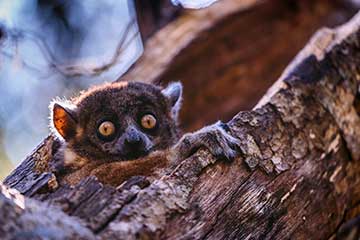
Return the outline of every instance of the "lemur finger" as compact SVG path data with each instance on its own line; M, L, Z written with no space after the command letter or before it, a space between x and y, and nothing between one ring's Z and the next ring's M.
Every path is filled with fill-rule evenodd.
M196 149L194 150L195 147L194 144L193 136L191 134L187 134L183 136L179 141L173 148L177 153L178 157L179 158L184 159L192 154Z
M49 162L49 171L55 174L60 174L64 172L65 170L63 157L62 157L61 153L56 153L58 154L55 154L52 160L52 161Z
M217 141L221 147L226 160L232 160L239 154L240 150L240 140L237 139L230 135L230 129L227 124L223 123L219 121L215 124L216 128L215 136L216 136Z
M240 140L237 139L228 134L227 134L226 138L227 142L231 149L238 151L240 151L240 147L241 143Z
M221 128L224 133L223 135L226 139L228 143L231 147L231 148L236 150L236 149L240 150L240 146L241 144L240 140L234 137L229 133L231 133L231 129L230 128L227 124L220 121L219 120L216 124Z
M226 123L219 122L214 124L203 128L196 132L184 135L175 148L178 152L178 154L181 158L185 158L189 156L201 147L205 147L210 151L212 155L218 159L227 160L232 160L238 155L240 147L240 141L229 134L230 130Z
M234 160L234 159L237 155L236 147L235 143L234 143L230 141L225 136L224 138L218 139L216 141L212 147L212 149L210 148L209 149L213 154L216 158L223 160L230 161ZM213 149L216 149L215 153L211 150Z

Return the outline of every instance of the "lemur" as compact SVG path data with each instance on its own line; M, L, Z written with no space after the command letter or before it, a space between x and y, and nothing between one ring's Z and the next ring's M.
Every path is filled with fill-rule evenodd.
M171 160L165 157L159 157L163 151L170 149L177 152L177 157L185 158L201 147L205 147L218 158L233 159L238 153L238 140L229 134L226 124L218 122L193 133L186 134L179 140L180 136L178 124L178 119L182 98L182 86L180 82L171 83L165 88L140 82L116 82L93 87L71 100L53 100L50 105L50 129L62 144L50 164L52 171L66 182L72 184L76 183L86 176L95 175L105 184L118 185L134 175L151 176L157 169L167 166Z

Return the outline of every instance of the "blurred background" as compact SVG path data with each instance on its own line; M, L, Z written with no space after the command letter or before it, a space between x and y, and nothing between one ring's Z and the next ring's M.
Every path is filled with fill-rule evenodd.
M143 48L137 25L134 5L132 1L119 1L115 0L89 1L76 0L72 1L60 0L5 0L0 2L0 128L0 179L4 176L29 153L48 133L48 105L51 99L57 96L66 97L72 96L81 89L85 89L90 85L116 79L141 55Z
M4 178L9 172L35 148L48 133L48 104L55 96L68 97L76 95L80 90L88 88L90 85L117 80L139 57L143 51L143 41L153 33L155 28L159 28L174 17L178 11L177 5L192 8L206 7L217 0L205 0L195 1L179 0L169 1L157 0L141 3L130 0L119 1L115 0L75 0L71 1L61 0L1 0L0 5L0 181ZM142 24L147 26L140 35L137 19L137 11L142 12Z
M218 0L191 1L187 0L154 0L150 1L138 0L99 0L1 0L0 8L0 181L48 135L48 104L55 96L66 97L73 96L90 85L118 79L130 68L124 79L129 80L145 81L165 84L170 81L181 80L185 87L185 98L181 115L182 127L185 131L193 130L219 119L228 120L241 110L251 109L315 32L320 28L325 26L332 27L343 23L353 16L359 8L360 0L335 0L331 1L313 0ZM185 10L181 7L194 8L206 8L199 10ZM140 61L133 65L141 55Z

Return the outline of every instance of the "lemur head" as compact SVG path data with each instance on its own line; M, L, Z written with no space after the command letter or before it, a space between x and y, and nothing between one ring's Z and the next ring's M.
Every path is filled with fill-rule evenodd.
M53 101L50 106L51 116L51 130L66 143L66 147L79 156L90 159L115 161L120 160L128 160L143 156L154 150L164 149L172 145L177 141L179 136L177 122L178 114L181 102L182 86L179 82L169 84L165 89L149 84L137 82L121 82L110 84L105 84L90 89L71 101Z

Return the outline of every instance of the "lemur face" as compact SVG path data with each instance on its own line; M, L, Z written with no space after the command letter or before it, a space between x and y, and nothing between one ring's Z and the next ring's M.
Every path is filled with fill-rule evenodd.
M93 88L83 93L77 98L70 102L54 101L50 107L52 117L51 124L56 135L63 139L66 143L68 147L81 157L97 160L107 160L111 161L122 160L128 160L140 157L146 155L152 151L166 148L172 145L178 140L177 117L180 106L182 87L180 83L174 83L162 90L158 87L148 84L136 82L131 83L121 82L120 83L108 84Z

